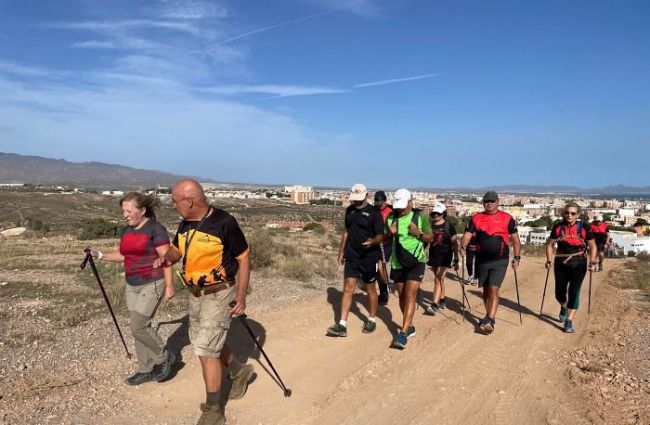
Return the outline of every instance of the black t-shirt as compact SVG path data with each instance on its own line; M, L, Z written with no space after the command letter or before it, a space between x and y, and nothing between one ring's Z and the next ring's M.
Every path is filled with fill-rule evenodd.
M452 250L452 245L451 238L457 234L455 227L447 222L440 225L431 224L433 238L429 246L429 257L436 257L448 255Z
M378 245L374 245L369 248L364 248L362 244L368 239L384 233L384 226L382 217L378 209L372 205L368 204L364 207L359 209L355 205L351 205L346 209L345 218L345 227L348 233L346 244L344 250L344 258L348 260L362 258L374 258L379 259L381 255L380 249Z

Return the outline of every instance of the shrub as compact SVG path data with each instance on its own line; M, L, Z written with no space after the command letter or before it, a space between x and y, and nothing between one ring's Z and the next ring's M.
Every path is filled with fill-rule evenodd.
M323 234L326 232L325 231L321 223L317 222L309 222L311 223L307 223L303 228L303 231L312 231L319 234Z
M273 262L273 256L276 250L276 247L270 234L263 230L257 230L250 234L249 241L251 252L251 267L259 269L271 266Z
M112 238L118 236L118 225L110 221L103 219L93 219L95 220L86 221L83 226L81 233L78 238L80 240L85 240L105 238Z
M292 258L286 262L283 271L284 276L303 282L308 282L313 276L315 272L314 267L312 262L306 259L300 258Z

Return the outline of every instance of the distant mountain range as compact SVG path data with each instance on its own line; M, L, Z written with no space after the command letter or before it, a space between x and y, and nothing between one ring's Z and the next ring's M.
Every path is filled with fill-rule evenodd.
M116 188L134 189L172 184L185 176L153 170L145 170L98 162L75 163L64 160L0 152L0 183L61 184L97 189ZM480 193L490 190L506 193L537 194L584 194L606 196L631 196L648 197L650 193L650 186L634 187L620 185L586 189L572 186L505 185L479 188L462 187L450 188L412 188L416 190L424 190L466 193ZM276 187L278 184L243 184L222 182L221 186L258 187ZM198 181L215 183L214 180L196 177ZM331 188L333 189L347 190L347 188Z
M151 187L158 185L170 185L184 177L188 177L159 171L138 169L117 165L95 162L76 163L60 159L53 159L35 156L28 156L0 152L0 183L11 183L71 185L86 188L106 189L113 188L135 189ZM198 179L204 182L214 182L209 179Z

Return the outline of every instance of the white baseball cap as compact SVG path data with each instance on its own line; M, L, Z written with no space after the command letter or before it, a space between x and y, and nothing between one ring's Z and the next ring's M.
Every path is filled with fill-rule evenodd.
M603 221L603 216L601 215L597 215L595 218L596 221Z
M393 208L398 209L403 209L407 207L408 203L412 198L411 192L403 187L402 189L398 189L395 193L394 197Z
M357 183L352 186L349 198L350 201L364 201L366 198L368 193L367 189L365 185L361 183Z
M435 213L443 214L446 210L446 206L442 203L438 202L433 207L432 212Z

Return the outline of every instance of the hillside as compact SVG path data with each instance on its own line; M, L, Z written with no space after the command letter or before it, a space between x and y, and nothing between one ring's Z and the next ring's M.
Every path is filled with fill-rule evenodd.
M53 159L36 156L27 156L0 152L0 182L15 182L33 184L60 184L71 185L89 188L117 188L134 189L159 185L170 185L184 176L153 170L145 170L98 162L88 162L80 163L72 162L61 159ZM199 179L203 181L211 181L208 179Z

